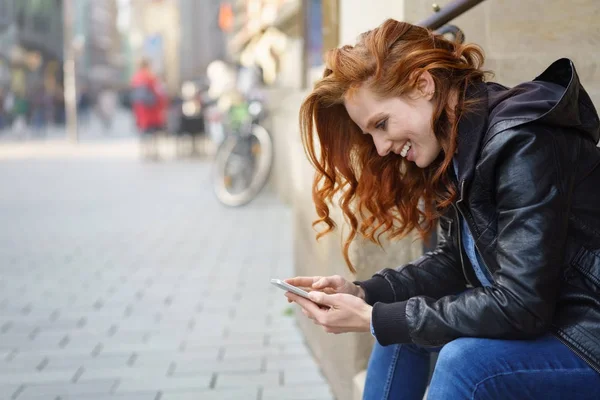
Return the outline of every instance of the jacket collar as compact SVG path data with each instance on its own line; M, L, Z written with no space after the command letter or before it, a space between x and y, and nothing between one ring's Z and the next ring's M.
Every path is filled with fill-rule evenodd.
M488 123L488 92L486 83L481 82L467 86L466 99L477 100L471 107L469 111L463 115L459 121L458 127L457 152L454 157L458 173L457 179L460 191L464 182L468 182L472 176L474 171L476 162L479 154Z
M472 177L483 143L502 131L535 121L540 121L546 124L577 131L588 137L596 144L600 138L600 120L591 100L581 85L574 66L571 60L564 58L556 61L533 81L523 83L511 89L495 83L486 83L482 82L470 85L467 89L466 98L477 101L466 114L461 117L458 127L457 152L455 160L458 171L458 182L461 200L464 194L464 186L468 185Z

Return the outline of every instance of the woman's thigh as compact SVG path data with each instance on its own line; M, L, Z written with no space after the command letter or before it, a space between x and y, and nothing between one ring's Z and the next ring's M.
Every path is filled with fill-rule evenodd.
M600 375L557 339L550 334L534 340L505 340L474 338L463 338L452 341L443 347L438 358L430 385L428 399L549 399L596 399L600 390Z

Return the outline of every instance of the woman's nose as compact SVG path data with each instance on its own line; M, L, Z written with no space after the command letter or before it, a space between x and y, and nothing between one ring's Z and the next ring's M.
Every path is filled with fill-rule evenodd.
M381 138L373 137L373 140L376 147L376 149L379 155L383 157L383 156L387 155L390 151L392 146L392 142L388 140Z

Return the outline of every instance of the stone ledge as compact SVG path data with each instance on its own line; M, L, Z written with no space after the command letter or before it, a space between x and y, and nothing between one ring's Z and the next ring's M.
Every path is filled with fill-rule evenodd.
M352 399L355 400L362 400L365 384L367 370L362 370L354 376L353 381L353 395Z

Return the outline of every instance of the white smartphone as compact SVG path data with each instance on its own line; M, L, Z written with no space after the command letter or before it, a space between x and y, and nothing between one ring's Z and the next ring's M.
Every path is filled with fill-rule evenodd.
M271 283L276 286L286 291L292 292L293 293L310 300L309 296L307 292L299 288L289 284L279 279L271 279Z
M286 291L288 291L298 295L307 299L314 302L314 303L319 305L321 307L328 307L315 302L311 299L309 297L307 292L295 286L289 284L279 279L271 279L271 283L276 286Z

